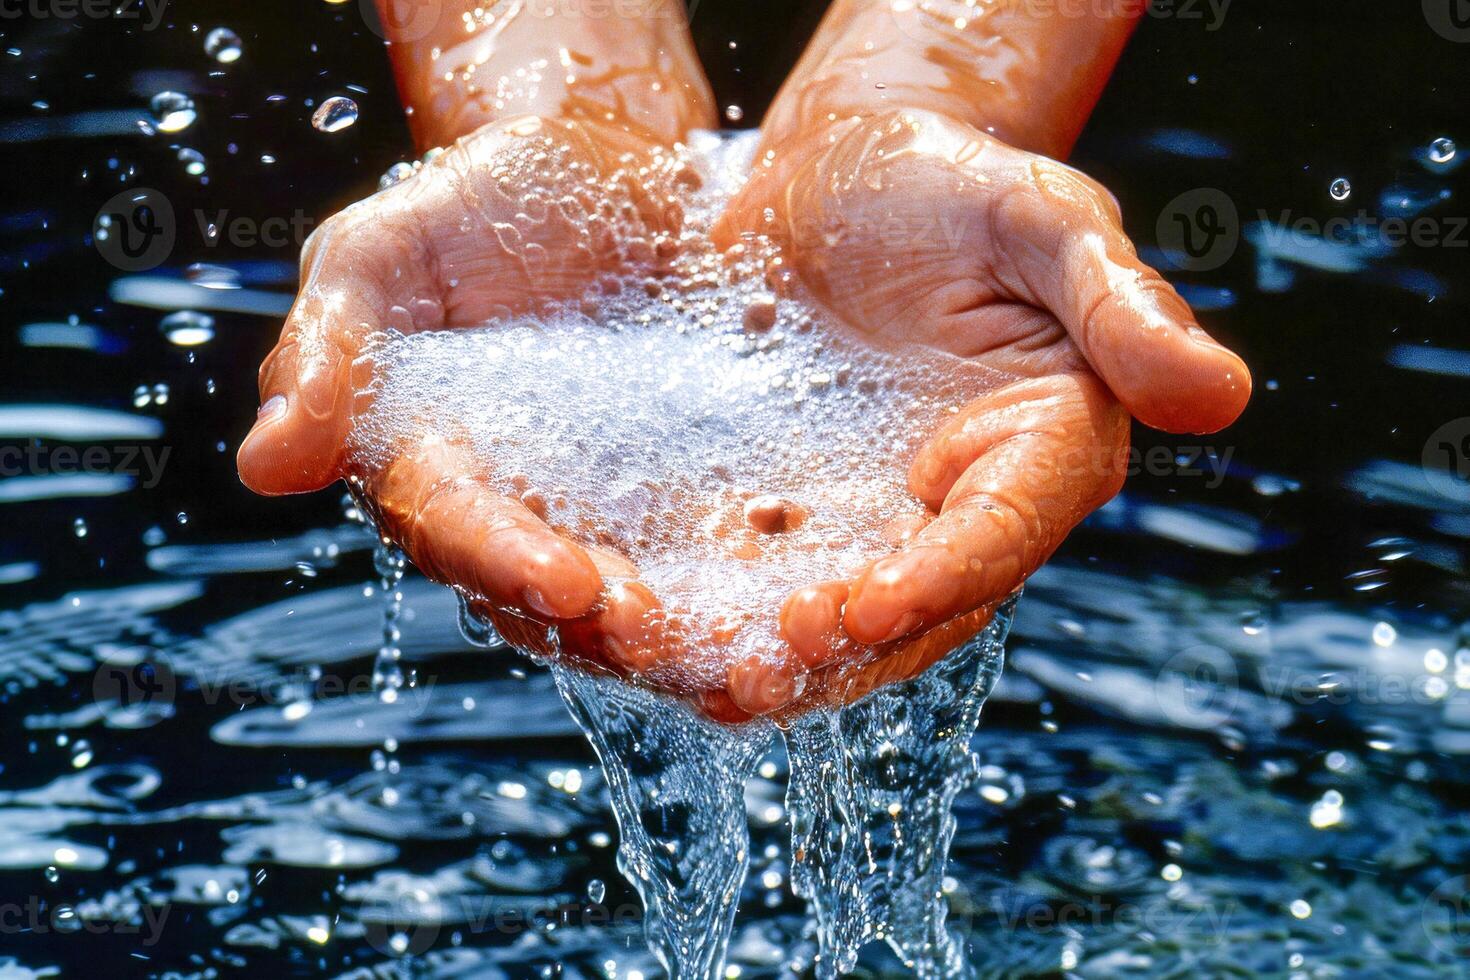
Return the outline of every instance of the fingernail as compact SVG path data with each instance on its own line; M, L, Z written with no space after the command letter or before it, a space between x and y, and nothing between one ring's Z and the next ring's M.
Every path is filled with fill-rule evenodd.
M261 425L276 421L285 415L287 407L287 401L284 395L278 394L268 399L258 410L256 425Z

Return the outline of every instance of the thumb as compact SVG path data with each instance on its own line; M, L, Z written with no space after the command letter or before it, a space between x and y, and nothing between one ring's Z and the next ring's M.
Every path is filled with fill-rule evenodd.
M346 256L340 243L353 237L333 218L308 243L303 260L304 286L288 316L280 341L262 364L259 374L260 407L257 419L238 451L237 464L241 480L252 490L265 496L306 492L324 488L342 475L343 458L352 420L355 395L370 381L370 364L357 362L367 339L381 328L379 311L387 308L381 278L373 273L378 263L366 259L373 249L354 246Z

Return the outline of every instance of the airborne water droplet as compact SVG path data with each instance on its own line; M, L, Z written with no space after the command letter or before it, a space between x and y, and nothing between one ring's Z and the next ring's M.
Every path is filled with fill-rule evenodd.
M155 95L150 102L150 110L158 130L167 133L179 132L189 127L197 119L197 112L191 98L185 94L173 91L164 91Z
M1344 177L1338 177L1330 185L1329 192L1332 198L1337 201L1346 201L1350 196L1352 192L1352 187L1350 181Z
M214 320L210 315L188 310L180 310L165 316L158 327L168 340L179 346L191 347L206 343L214 338Z
M727 120L733 123L737 123L743 120L744 115L744 111L742 107L736 104L731 104L725 107L724 114Z
M217 27L209 32L204 43L205 52L218 63L225 64L230 64L238 60L243 52L242 42L239 36L233 31L225 27Z
M1433 140L1429 149L1429 160L1436 164L1445 164L1451 162L1456 157L1457 149L1454 141L1446 137L1440 137Z
M319 131L330 133L337 132L354 125L358 117L358 106L354 100L343 96L334 96L324 101L312 115L312 125Z
M202 153L192 148L184 147L178 150L177 158L184 166L185 172L192 176L201 176L206 172L207 166L206 160Z
M605 898L606 892L606 887L604 882L600 879L595 878L590 880L587 886L587 894L592 903L597 904L601 904Z

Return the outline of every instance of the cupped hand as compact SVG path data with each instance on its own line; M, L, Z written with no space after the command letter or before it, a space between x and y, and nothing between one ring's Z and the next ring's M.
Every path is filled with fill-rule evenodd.
M238 467L245 484L263 494L305 493L344 478L358 484L379 520L381 533L400 543L423 573L482 601L546 620L581 619L616 630L639 615L606 594L603 573L628 577L627 561L560 536L520 500L495 492L461 446L431 431L368 466L348 452L354 419L368 411L373 371L371 340L388 330L411 332L473 326L584 296L605 275L657 268L681 219L676 190L693 178L666 148L623 127L598 128L588 123L525 117L486 125L431 159L417 174L331 217L308 241L302 258L303 284L279 342L260 369L260 417L239 451Z
M1004 144L969 125L932 112L899 110L815 127L758 154L751 177L714 232L719 246L765 237L779 246L782 260L772 279L801 288L877 346L922 342L1021 378L976 400L926 441L909 468L909 489L937 515L902 547L849 579L815 584L791 595L782 612L782 633L797 655L787 670L815 670L805 698L848 700L886 682L916 674L986 622L992 609L1044 562L1076 524L1116 493L1125 477L1130 413L1149 425L1172 431L1212 432L1235 420L1250 395L1250 376L1243 362L1204 333L1179 295L1135 254L1111 194L1073 168ZM844 652L862 648L878 653L844 663ZM758 690L785 690L770 681Z

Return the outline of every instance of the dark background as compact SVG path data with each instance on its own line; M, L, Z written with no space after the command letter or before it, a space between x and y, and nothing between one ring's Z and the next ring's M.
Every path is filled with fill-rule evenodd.
M372 190L381 171L412 154L381 42L363 24L356 3L262 0L249 4L175 2L155 32L125 20L7 18L0 22L0 351L7 368L3 397L10 401L74 402L128 408L136 385L169 382L172 400L163 409L173 453L165 482L152 493L102 500L8 506L0 562L44 558L48 580L79 584L136 570L139 550L124 544L155 523L175 538L256 537L333 518L337 494L286 504L252 498L234 478L232 453L254 414L254 369L280 326L271 318L219 314L216 341L189 353L166 342L155 327L162 313L110 303L105 290L117 275L90 245L91 224L100 204L125 186L153 186L168 193L180 218L173 258L154 274L179 276L191 262L229 263L266 287L290 292L298 247L206 246L193 217L196 208L260 220L302 212L315 222ZM1413 155L1442 134L1470 148L1466 93L1470 78L1470 45L1439 37L1417 4L1234 0L1216 31L1208 14L1145 17L1073 159L1116 191L1137 241L1148 246L1162 204L1193 186L1221 187L1246 215L1262 208L1325 219L1361 208L1377 214L1382 190L1425 173ZM1387 287L1380 279L1302 272L1295 290L1263 297L1253 287L1256 257L1244 243L1223 269L1179 280L1234 290L1234 306L1201 314L1207 325L1242 351L1255 372L1259 392L1244 420L1214 443L1247 446L1236 458L1258 468L1326 480L1369 455L1415 461L1428 433L1466 410L1464 379L1391 372L1382 360L1390 345L1423 341L1464 346L1466 248L1405 249L1390 262L1432 272L1440 286L1421 291ZM694 30L721 104L738 103L755 123L820 16L821 3L703 0L695 9ZM200 119L182 134L145 136L116 122L166 88L192 94ZM26 348L16 340L19 325L73 316L103 329L112 352ZM1222 159L1192 160L1148 148L1151 133L1195 129L1229 148ZM359 124L333 135L312 130L308 103L345 92L362 106ZM204 57L203 36L222 23L244 38L245 57L225 67ZM1331 538L1356 517L1314 506L1293 517ZM175 148L196 148L209 160L206 179L188 177ZM1463 176L1451 175L1452 195L1429 214L1464 215ZM1326 187L1337 175L1349 175L1356 193L1344 206L1330 200ZM103 529L78 544L69 534L76 515ZM85 136L101 117L121 133Z
M123 19L0 18L0 403L84 404L159 416L171 456L161 485L112 496L0 504L0 567L35 562L38 571L0 584L0 627L14 609L79 590L149 580L145 541L195 544L272 539L341 521L339 490L288 501L257 499L238 484L232 454L256 413L255 369L280 329L280 318L215 312L216 339L196 349L178 348L158 331L165 312L112 302L108 289L123 276L92 247L96 211L122 188L160 188L180 215L174 255L150 275L184 282L197 262L229 266L245 288L292 293L299 247L206 245L193 218L196 209L259 221L302 213L314 223L373 190L382 171L413 154L380 40L365 27L355 2L256 0L250 4L175 0L155 32ZM1350 274L1300 267L1285 292L1259 289L1257 250L1244 242L1218 270L1170 276L1201 299L1201 321L1244 354L1257 380L1256 397L1241 422L1204 440L1135 430L1139 445L1233 449L1229 480L1206 493L1197 480L1141 475L1125 490L1129 502L1164 502L1271 539L1245 555L1231 555L1096 520L1068 540L1058 562L1171 574L1193 583L1246 582L1273 601L1312 596L1357 609L1391 607L1395 617L1464 621L1470 606L1463 569L1470 524L1423 507L1370 504L1347 481L1373 460L1418 465L1429 434L1470 411L1466 377L1399 370L1385 360L1401 344L1470 353L1470 234L1454 245L1402 247ZM1248 221L1259 211L1325 220L1364 211L1384 218L1401 195L1441 194L1421 212L1450 225L1470 213L1464 166L1431 172L1420 160L1431 139L1449 136L1470 156L1470 46L1438 35L1420 3L1234 0L1217 30L1204 18L1150 16L1143 21L1072 160L1116 192L1139 247L1150 250L1165 203L1194 188L1222 189ZM753 125L806 41L823 5L764 0L700 0L693 27L721 105L738 104ZM210 719L189 717L191 728L159 728L155 752L174 796L244 790L294 769L333 766L352 776L364 770L363 753L225 755L208 741ZM181 635L194 635L216 615L280 600L307 583L272 572L218 577L205 598L169 621ZM0 787L42 784L57 768L20 727L25 708L4 707ZM134 124L156 91L189 92L200 118L181 134L144 136ZM1354 575L1374 563L1373 543L1405 534L1416 537L1415 558L1398 563L1383 588L1360 594ZM102 340L90 350L26 345L24 326L71 319L96 326ZM350 93L362 107L359 123L334 135L315 132L309 121L314 104ZM244 57L225 67L205 58L204 34L223 24L244 38ZM134 408L134 389L165 383L168 404ZM205 179L188 175L177 156L187 146L208 158ZM1044 837L1018 816L1015 854ZM1296 482L1297 492L1260 494L1259 477ZM1333 202L1327 188L1340 175L1354 184L1348 202ZM58 942L72 963L91 961L95 948ZM992 726L1009 718L1002 703L986 710ZM214 861L212 832L199 851Z

